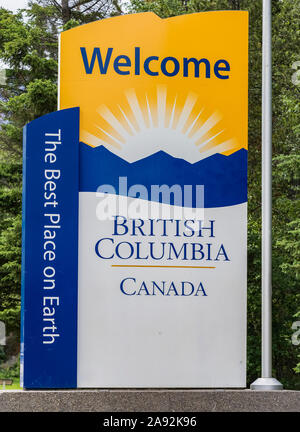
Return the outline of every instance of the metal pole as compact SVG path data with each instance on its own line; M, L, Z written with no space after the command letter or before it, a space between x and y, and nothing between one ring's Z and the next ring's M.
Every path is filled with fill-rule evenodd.
M264 1L263 24L263 73L262 96L262 376L266 378L272 377L272 73L271 30L271 0Z
M249 387L254 390L281 390L283 387L279 381L272 377L272 35L271 0L263 0L263 26L262 75L262 377L258 379Z

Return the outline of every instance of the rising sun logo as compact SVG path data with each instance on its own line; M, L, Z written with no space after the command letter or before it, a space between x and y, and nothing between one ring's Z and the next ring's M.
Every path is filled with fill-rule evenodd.
M124 102L114 107L102 105L98 109L98 123L95 123L96 134L83 129L81 136L82 140L87 144L93 147L103 145L112 152L129 162L133 162L146 157L161 150L175 157L184 159L192 164L217 153L230 154L240 147L234 138L230 138L227 131L222 127L222 115L215 111L211 112L201 105L201 98L194 93L189 93L185 96L179 95L168 95L167 86L158 86L154 92L138 96L134 89L130 89L125 92Z

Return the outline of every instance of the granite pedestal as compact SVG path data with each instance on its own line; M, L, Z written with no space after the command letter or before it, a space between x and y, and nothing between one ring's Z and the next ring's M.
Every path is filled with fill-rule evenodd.
M242 390L200 390L196 389L178 390L161 389L157 390L150 389L110 390L98 390L63 390L15 391L11 390L5 391L0 391L0 412L152 412L247 412L300 412L300 391L264 391Z

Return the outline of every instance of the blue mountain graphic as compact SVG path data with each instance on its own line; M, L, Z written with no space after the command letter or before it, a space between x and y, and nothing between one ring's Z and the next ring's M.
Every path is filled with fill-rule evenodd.
M169 185L180 185L183 189L184 185L204 185L204 207L218 207L234 205L247 201L247 150L242 149L228 156L216 154L193 164L160 151L136 162L130 163L111 152L103 146L93 148L80 142L80 192L87 192L96 191L100 185L108 184L114 187L117 194L126 195L123 191L119 191L119 177L127 177L128 190L132 185L142 185L147 188L149 199L152 185ZM172 193L170 204L181 205L181 202L176 202ZM194 191L193 195L192 208L197 205ZM161 195L157 201L164 202Z

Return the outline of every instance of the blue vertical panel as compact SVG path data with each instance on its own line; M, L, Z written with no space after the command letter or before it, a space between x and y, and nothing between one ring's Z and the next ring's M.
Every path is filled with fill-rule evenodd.
M28 124L24 129L23 184L22 288L21 369L22 380L25 388L75 388L77 384L77 299L78 257L78 202L79 168L79 108L71 108L46 115Z

